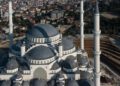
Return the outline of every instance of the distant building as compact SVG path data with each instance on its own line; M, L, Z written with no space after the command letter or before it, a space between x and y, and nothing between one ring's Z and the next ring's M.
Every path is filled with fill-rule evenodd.
M64 15L64 11L61 11L55 10L51 12L51 19L54 20L62 18Z

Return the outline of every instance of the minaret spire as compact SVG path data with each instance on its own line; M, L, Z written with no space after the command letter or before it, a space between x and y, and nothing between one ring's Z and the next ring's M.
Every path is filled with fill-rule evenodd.
M12 13L13 13L12 6L12 1L10 0L9 3L9 31L10 43L10 48L12 46L13 40L13 26Z
M96 6L95 13L99 14L99 5L98 7L99 3L97 0L96 1Z
M0 16L2 19L3 15L3 10L1 5L0 7Z
M80 46L81 50L84 50L84 0L80 0Z
M100 32L101 34L100 27L100 16L99 12L98 1L96 0L95 12L94 17L94 83L95 85L93 86L100 86L100 74L101 76L100 69L100 53L101 55L100 46Z

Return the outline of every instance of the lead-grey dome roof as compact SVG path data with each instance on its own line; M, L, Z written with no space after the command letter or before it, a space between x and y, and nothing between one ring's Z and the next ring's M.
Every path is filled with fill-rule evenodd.
M15 58L11 57L13 58L9 59L7 64L6 65L7 69L11 70L17 68L18 68L19 65Z
M56 36L58 33L57 29L51 25L49 24L36 24L38 25L34 25L32 28L28 28L27 34L31 36L31 37L40 38L46 38Z
M60 68L60 66L58 62L55 62L52 66L51 70L55 70L59 68Z
M73 60L76 60L76 57L72 56L74 55L70 55L65 58L75 61Z
M68 69L72 69L76 67L77 67L77 63L75 61L75 57L73 56L68 56L66 60L64 61L63 61L62 65L63 67Z
M11 81L9 80L7 81L3 81L0 86L11 86Z
M30 86L29 81L23 81L22 86Z
M77 57L79 62L79 65L84 66L86 66L88 63L88 58L87 57L82 55L78 55Z
M34 79L31 84L31 86L47 86L47 82L45 80L39 79Z
M82 79L79 81L79 85L82 86L93 86L92 82L86 79Z
M68 80L68 83L67 81L66 86L79 86L77 82L74 80ZM85 86L86 86L86 85L85 84Z
M50 48L45 46L38 46L34 48L29 51L26 55L29 59L36 60L41 60L48 59L54 56L55 56L55 55L54 51Z
M62 41L63 49L64 50L68 50L74 47L74 44L72 39L67 37L63 37Z

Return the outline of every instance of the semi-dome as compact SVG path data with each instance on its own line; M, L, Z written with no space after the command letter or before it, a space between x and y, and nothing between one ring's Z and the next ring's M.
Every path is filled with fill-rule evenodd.
M73 40L67 37L63 37L62 42L63 46L63 50L68 50L73 48L74 46Z
M79 86L77 82L74 80L68 80L67 84L65 85L68 86ZM85 86L86 86L86 85L85 84Z
M60 68L60 67L59 63L55 62L52 66L51 70L55 70Z
M28 27L27 35L28 35L35 38L46 38L56 36L58 33L57 29L51 25L49 24L39 24L35 25L33 27L29 28Z
M45 46L38 46L34 48L29 51L26 55L26 57L27 57L32 60L43 60L48 59L54 56L55 56L55 55L54 51L50 48Z

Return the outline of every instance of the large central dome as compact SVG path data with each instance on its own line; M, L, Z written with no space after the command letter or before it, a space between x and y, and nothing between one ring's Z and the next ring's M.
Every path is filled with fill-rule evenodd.
M55 36L59 33L58 32L55 27L52 26L48 24L36 24L38 25L34 25L32 28L28 28L27 35L28 35L35 38L47 38Z

